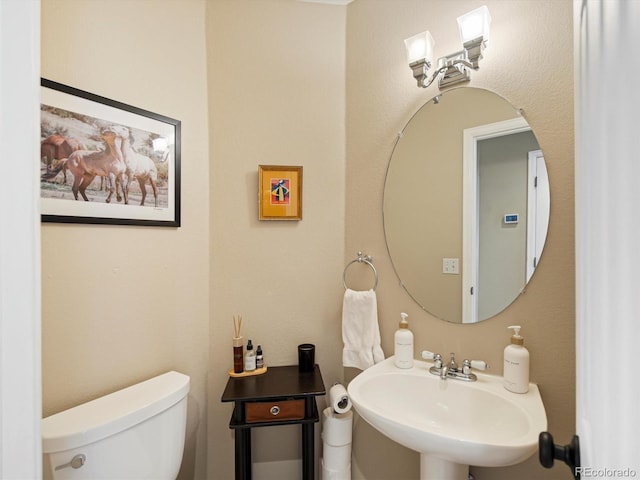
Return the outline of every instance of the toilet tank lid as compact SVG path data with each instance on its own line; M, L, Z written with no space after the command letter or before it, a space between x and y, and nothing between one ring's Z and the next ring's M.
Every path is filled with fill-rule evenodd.
M45 418L41 420L41 431L43 442L43 453L50 453L63 451L92 443L127 429L156 415L176 404L188 394L190 381L190 377L179 372L171 371L158 376Z

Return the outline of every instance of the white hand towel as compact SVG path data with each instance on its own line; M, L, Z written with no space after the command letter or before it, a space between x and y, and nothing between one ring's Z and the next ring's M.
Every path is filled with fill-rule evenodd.
M348 367L354 367L363 370L385 359L384 354L380 346L380 335L377 312L377 301L374 290L362 291L355 291L348 288L344 294L342 320L342 335L344 344L343 355L343 366Z

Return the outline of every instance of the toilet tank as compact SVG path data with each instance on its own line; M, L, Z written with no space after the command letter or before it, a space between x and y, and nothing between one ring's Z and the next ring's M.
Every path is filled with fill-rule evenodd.
M187 398L190 380L188 376L172 371L45 418L41 422L44 460L43 458L44 480L123 479L175 480L181 465L186 430Z

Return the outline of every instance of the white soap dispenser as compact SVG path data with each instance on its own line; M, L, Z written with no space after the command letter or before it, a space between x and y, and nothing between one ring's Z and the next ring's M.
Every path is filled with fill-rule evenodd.
M503 373L505 389L515 393L527 393L529 388L529 376L530 356L528 350L523 346L524 342L524 338L520 334L521 326L510 326L509 329L513 329L514 333L511 337L511 342L504 350L504 371Z
M394 356L395 354L394 362L396 367L404 369L413 368L414 345L413 347L414 339L413 334L409 328L407 319L408 315L404 311L401 315L401 320L399 324L399 328L395 333L394 337L395 343Z

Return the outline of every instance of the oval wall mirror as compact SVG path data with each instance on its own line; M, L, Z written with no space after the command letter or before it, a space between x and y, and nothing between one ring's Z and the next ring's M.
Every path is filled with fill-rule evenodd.
M475 323L493 317L513 302L523 291L534 272L543 250L548 226L550 202L548 179L544 158L532 129L512 105L499 95L484 89L463 87L441 93L423 105L407 124L398 138L390 159L385 180L383 200L383 218L386 243L395 271L404 289L423 309L438 318L457 323Z

